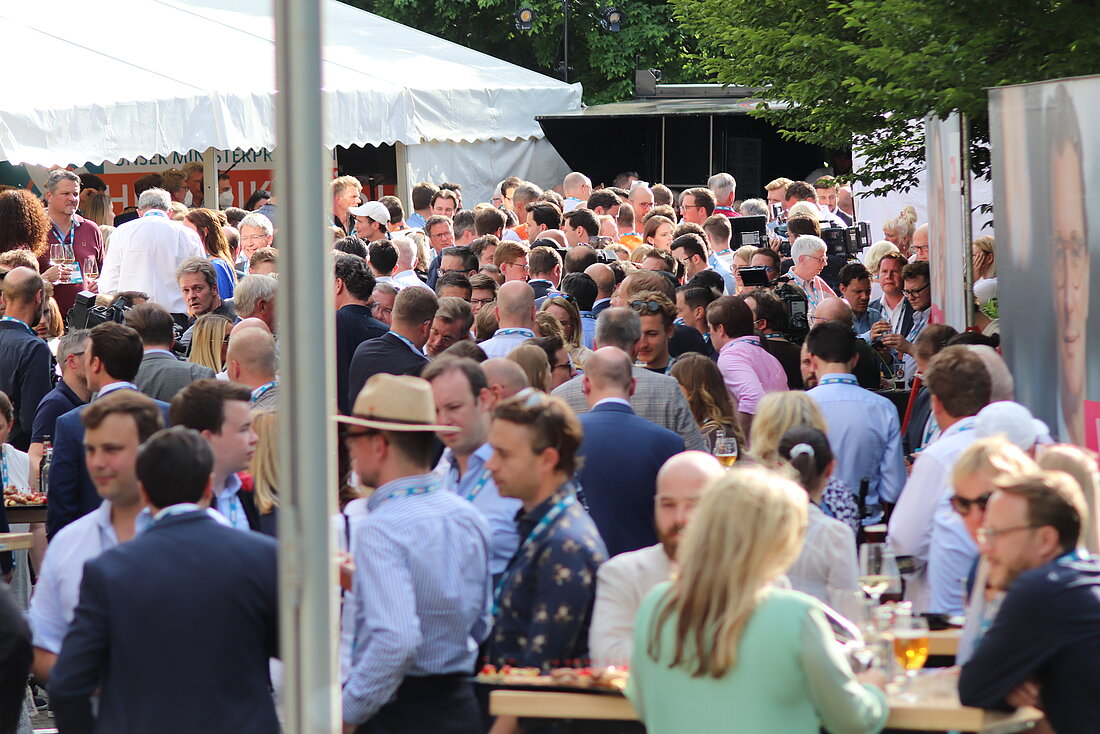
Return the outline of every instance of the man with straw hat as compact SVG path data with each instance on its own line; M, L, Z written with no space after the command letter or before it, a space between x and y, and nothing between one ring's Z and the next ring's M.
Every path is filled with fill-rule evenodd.
M352 415L335 418L348 426L346 441L362 485L375 488L367 501L369 513L354 530L355 567L353 591L358 608L350 673L343 689L344 732L428 732L472 734L480 730L480 718L469 680L480 644L490 632L489 529L474 505L441 487L431 470L435 433L445 434L459 429L437 424L431 385L418 377L377 374L370 378L355 400Z

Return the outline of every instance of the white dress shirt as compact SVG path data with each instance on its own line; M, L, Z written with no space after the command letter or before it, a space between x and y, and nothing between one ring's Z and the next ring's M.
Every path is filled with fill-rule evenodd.
M958 457L975 439L973 428L975 418L971 416L956 422L919 454L889 522L888 542L894 554L914 557L916 565L913 573L906 576L907 583L906 600L913 602L915 612L931 611L931 594L928 582L927 567L936 511L945 492L952 492L951 477L953 466Z
M506 358L511 351L522 344L528 339L536 336L531 329L514 327L498 329L494 336L478 345L489 358Z
M808 524L802 549L799 556L786 573L792 588L813 596L826 604L833 604L828 595L834 591L855 592L859 590L856 557L855 536L847 525L826 515L816 504L810 503L808 510Z
M662 545L658 544L618 555L602 564L597 573L596 595L589 635L590 652L594 666L628 665L632 654L635 618L644 598L654 586L670 578L672 563Z
M431 290L427 284L419 278L415 271L410 269L398 272L392 276L392 284L399 289L406 287L422 287Z
M141 217L121 225L114 232L103 264L99 287L100 292L105 294L133 290L147 293L150 301L161 305L171 313L186 313L186 306L176 278L177 267L186 259L192 257L205 257L205 250L196 232L168 218L165 212L153 209Z

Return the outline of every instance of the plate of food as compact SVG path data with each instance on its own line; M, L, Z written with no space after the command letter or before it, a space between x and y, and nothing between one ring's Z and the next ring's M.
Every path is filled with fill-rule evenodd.
M498 688L517 689L536 689L549 692L590 693L612 695L623 695L630 673L626 667L614 666L603 668L586 667L580 668L552 668L548 674L543 674L539 668L524 668L505 665L498 669L492 665L485 665L476 678L477 682Z
M47 500L46 495L40 492L27 488L20 489L13 486L4 487L4 506L8 507L29 506L38 506L45 505Z

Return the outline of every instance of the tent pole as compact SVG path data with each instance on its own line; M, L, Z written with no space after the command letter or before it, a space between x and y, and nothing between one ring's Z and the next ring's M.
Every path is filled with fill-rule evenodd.
M410 216L413 212L412 207L411 194L412 184L408 159L408 153L406 145L401 142L394 142L397 182L396 180L396 195L404 205L406 217Z
M330 517L335 513L335 427L330 418L334 410L334 322L331 312L333 271L330 258L317 256L327 251L332 235L326 232L326 207L332 203L325 195L332 156L323 146L321 0L275 0L276 75L276 189L279 204L280 282L278 305L278 330L281 345L279 418L281 455L278 516L280 579L280 648L285 667L285 731L289 734L333 734L341 729L336 646L337 633L336 570Z
M219 209L218 202L218 184L217 149L209 146L202 155L203 169L203 185L204 207L213 210Z

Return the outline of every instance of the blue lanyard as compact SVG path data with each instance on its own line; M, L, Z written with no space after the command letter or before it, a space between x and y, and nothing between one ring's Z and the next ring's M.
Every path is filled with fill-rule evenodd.
M6 447L0 444L0 488L7 489L9 485L9 478L6 454Z
M518 561L532 544L548 531L551 525L572 505L576 502L575 493L570 489L566 489L566 494L547 512L525 539L513 557L513 561ZM493 608L492 612L494 617L498 615L500 607L500 595L513 574L515 564L510 564L510 568L506 569L498 583L494 595Z
M412 341L407 338L396 332L391 330L389 333L392 334L407 345L411 349L418 354L423 355L423 352L418 348L415 345Z
M531 330L524 328L507 328L505 329L500 329L495 332L494 336L522 335L531 338L535 335Z
M277 380L273 380L259 387L252 391L251 398L252 402L255 403L264 395L272 389L277 386Z
M38 336L34 329L24 322L16 318L9 316L5 315L0 318L0 322L7 322L14 323L18 324L24 328L33 335L37 337Z
M181 503L176 505L172 505L159 511L152 521L153 525L171 516L184 514L201 510L201 507L192 503Z
M159 211L161 210L150 210L145 213L142 217L154 216L158 216L167 218L167 212Z
M68 245L73 245L75 242L75 237L76 223L74 218L71 222L71 227L67 236L63 236L56 224L51 222L52 233L57 237L59 244Z
M242 508L238 494L235 491L229 499L230 522L235 529L237 526L238 515Z
M491 470L485 469L481 474L477 481L473 485L464 495L465 499L468 501L473 502L487 484L491 477Z
M438 483L430 483L432 484L419 485L398 489L380 499L379 504L394 499L425 494L435 491L439 489Z
M750 344L757 347L762 348L762 347L757 336L753 335L747 335L740 337L736 338L732 341L735 343L743 343Z
M853 385L858 386L858 382L854 377L848 376L830 376L819 380L818 385L838 384Z

